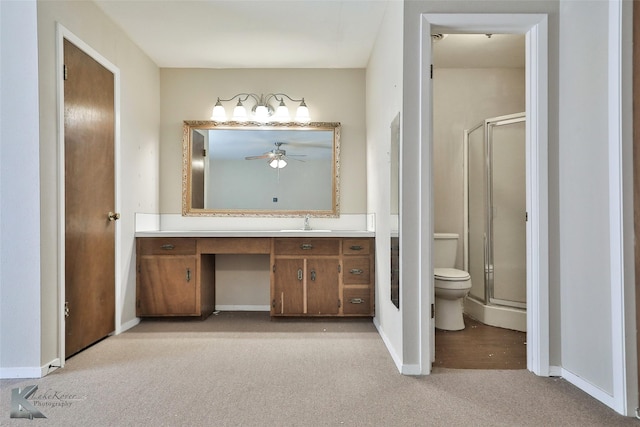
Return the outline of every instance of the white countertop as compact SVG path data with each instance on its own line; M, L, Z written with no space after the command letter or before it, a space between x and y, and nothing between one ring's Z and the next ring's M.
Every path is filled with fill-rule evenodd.
M375 237L375 232L366 230L312 230L307 231L303 230L240 230L192 231L171 231L167 230L147 231L139 231L135 233L135 237Z

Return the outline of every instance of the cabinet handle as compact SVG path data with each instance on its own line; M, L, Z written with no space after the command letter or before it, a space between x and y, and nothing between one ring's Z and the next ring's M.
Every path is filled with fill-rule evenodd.
M162 246L161 244L161 249L166 250L172 250L176 247L172 244L163 244Z
M316 274L315 270L312 270L311 273L311 280L314 281L316 280Z
M191 278L191 273L190 268L187 268L186 271L186 281L189 282L190 282Z
M301 244L300 247L302 250L309 250L313 248L313 245L308 243L304 244Z
M297 276L298 280L301 281L303 280L303 271L302 269L298 269Z
M355 304L361 304L365 302L363 298L351 298L350 301L350 303Z
M363 249L363 247L359 245L354 245L350 246L351 251L352 250L354 250L358 251Z
M363 270L361 269L351 269L350 272L351 274L358 275L363 274Z

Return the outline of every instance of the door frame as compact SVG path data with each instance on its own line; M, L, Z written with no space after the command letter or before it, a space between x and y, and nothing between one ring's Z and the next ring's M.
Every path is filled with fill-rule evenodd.
M513 33L526 34L526 114L527 210L529 217L527 230L527 368L538 376L550 376L549 355L549 301L548 228L548 27L546 14L432 14L426 13L421 15L420 35L421 39L420 58L419 105L421 113L419 134L420 158L420 189L430 189L432 185L433 121L432 88L429 70L432 64L431 33ZM434 326L430 307L434 300L432 263L426 262L420 270L420 289L419 320L421 325L430 325L426 328L420 328L420 374L430 374L435 345ZM433 253L433 223L430 215L420 215L420 246L428 253ZM421 193L420 212L433 212L433 192L429 191L427 196Z
M120 212L121 203L119 190L120 184L120 69L61 24L56 22L56 82L57 104L57 183L58 191L57 195L58 205L57 214L58 224L57 228L58 272L57 280L58 292L58 356L62 368L65 364L65 316L64 311L66 277L65 276L65 249L66 245L65 236L66 217L65 212L65 156L64 113L64 39L67 39L108 70L114 74L114 120L115 124L114 135L114 178L115 212ZM122 315L121 292L121 232L120 221L115 221L115 322L114 329L116 335L122 331L120 319Z

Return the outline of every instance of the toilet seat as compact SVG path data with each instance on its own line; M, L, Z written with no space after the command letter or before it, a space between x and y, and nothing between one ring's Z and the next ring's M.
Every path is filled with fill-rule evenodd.
M469 280L470 276L468 272L462 270L451 268L434 268L434 278L438 280L445 281L453 281L453 282Z
M472 288L470 282L471 278L468 272L461 270L450 268L434 268L434 287L445 290L463 290Z

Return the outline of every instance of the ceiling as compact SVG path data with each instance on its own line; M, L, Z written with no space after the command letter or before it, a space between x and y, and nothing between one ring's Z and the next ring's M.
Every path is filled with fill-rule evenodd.
M389 3L396 0L134 0L95 0L96 4L161 68L366 68L381 23ZM524 36L493 35L490 39L483 35L451 35L434 43L434 63L436 67L524 67Z
M232 1L210 0L156 0L136 1L96 0L95 2L160 67L209 68L365 68L387 6L387 0L236 0Z

